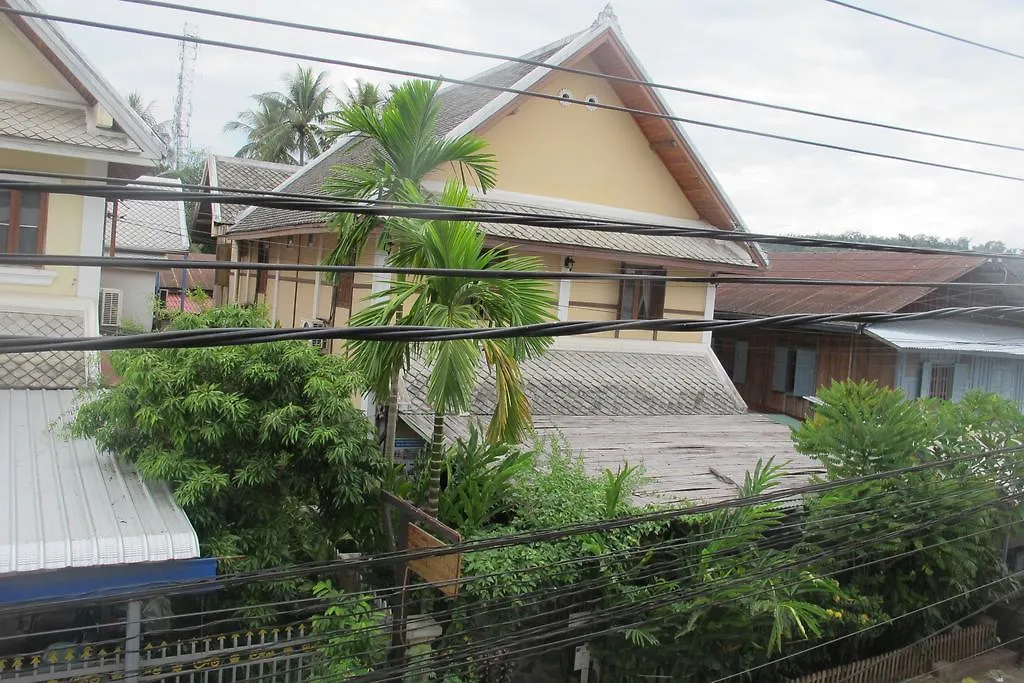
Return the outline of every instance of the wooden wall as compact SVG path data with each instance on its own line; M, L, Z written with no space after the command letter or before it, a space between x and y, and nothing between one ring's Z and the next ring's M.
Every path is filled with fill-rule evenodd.
M815 390L832 382L849 379L875 381L884 386L894 386L898 354L892 349L872 339L856 334L836 334L805 332L743 331L713 333L713 347L728 374L733 375L734 370L736 342L742 341L748 344L747 366L744 381L735 384L751 410L786 414L799 419L805 418L809 413L809 403L804 398L773 390L774 355L777 347L817 349Z

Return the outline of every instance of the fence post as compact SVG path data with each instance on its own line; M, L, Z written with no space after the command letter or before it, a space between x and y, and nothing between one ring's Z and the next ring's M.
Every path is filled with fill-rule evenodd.
M126 683L138 683L141 652L141 613L142 603L138 600L131 600L127 605L124 667Z

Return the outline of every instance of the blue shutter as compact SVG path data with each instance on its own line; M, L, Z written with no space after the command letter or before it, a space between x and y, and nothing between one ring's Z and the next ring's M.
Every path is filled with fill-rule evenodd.
M749 344L745 341L736 341L735 343L732 379L737 384L741 384L746 381L746 377L748 356Z
M789 370L789 349L785 347L776 347L774 350L774 360L772 382L772 390L776 392L785 392L787 389Z
M932 361L924 361L921 365L921 377L918 397L922 398L926 398L931 396Z
M970 388L971 382L971 365L968 363L955 363L954 368L952 394L952 401L960 401Z
M793 394L797 396L811 396L815 394L816 386L816 349L797 349L796 353Z

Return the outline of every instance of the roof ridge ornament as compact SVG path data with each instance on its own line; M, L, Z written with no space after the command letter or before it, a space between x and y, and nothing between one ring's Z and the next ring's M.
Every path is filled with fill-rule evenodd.
M611 25L618 29L619 27L618 21L613 8L612 3L608 2L602 10L592 25L593 29L603 25Z

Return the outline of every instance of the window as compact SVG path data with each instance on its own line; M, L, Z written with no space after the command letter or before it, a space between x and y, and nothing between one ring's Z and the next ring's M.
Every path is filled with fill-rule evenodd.
M946 400L951 400L953 392L954 365L950 364L944 365L933 364L931 370L930 387L929 396Z
M665 286L665 281L641 280L622 280L619 313L619 319L626 320L649 320L660 319L664 316ZM634 266L624 264L621 271L625 274L641 274L666 276L665 268L657 268Z
M810 396L814 394L816 389L816 349L800 348L776 347L774 351L772 390L781 393L786 393L797 396Z
M266 293L269 271L265 269L257 271L257 280L256 291L257 295ZM257 247L257 262L262 264L269 262L269 246L266 241L260 240Z
M44 253L47 204L47 195L44 193L0 190L0 253L39 254Z

